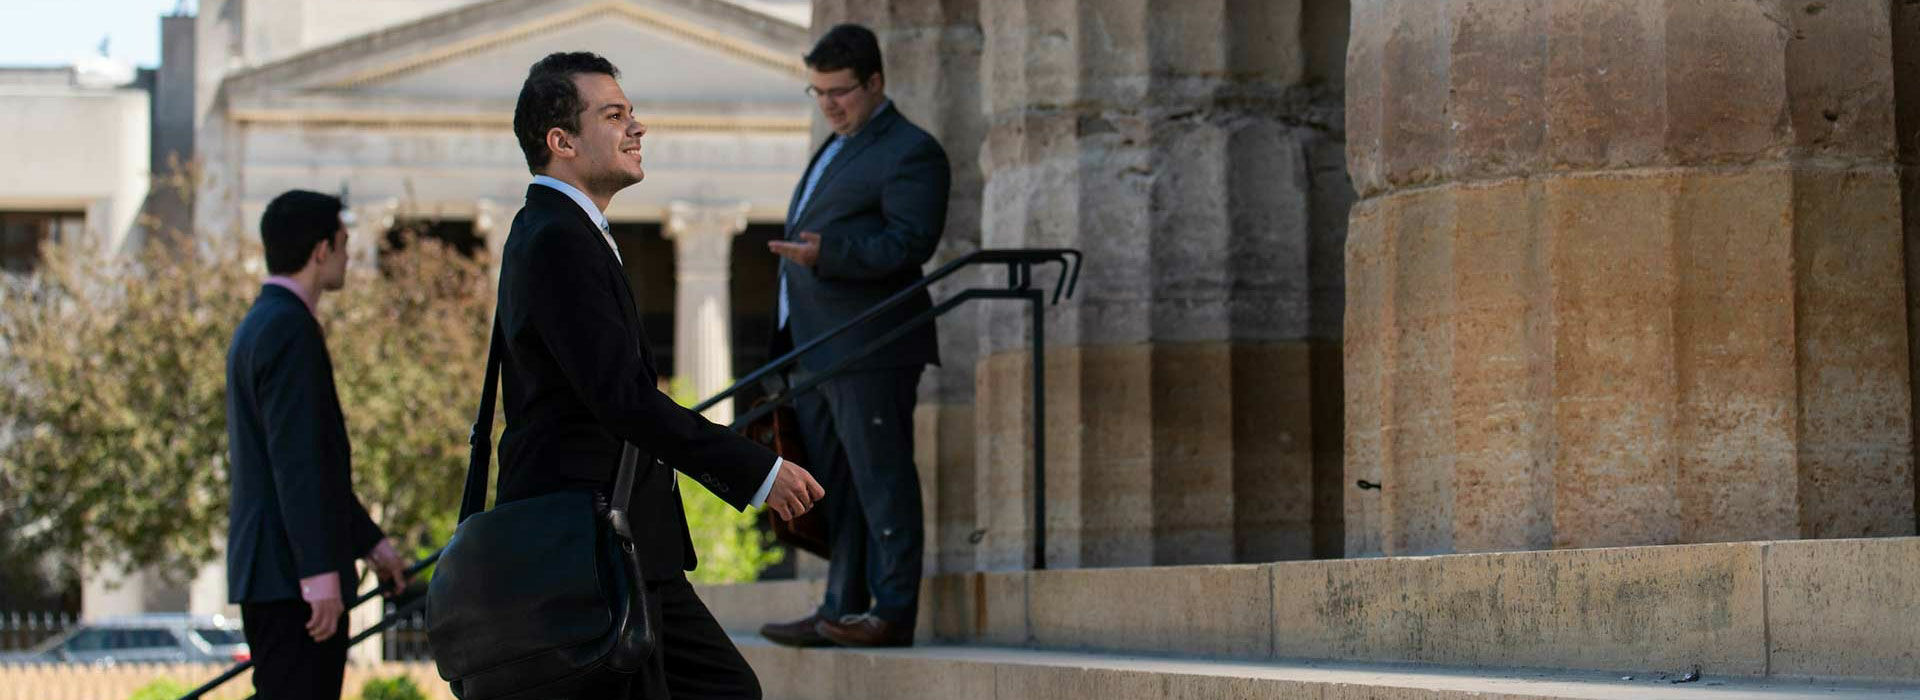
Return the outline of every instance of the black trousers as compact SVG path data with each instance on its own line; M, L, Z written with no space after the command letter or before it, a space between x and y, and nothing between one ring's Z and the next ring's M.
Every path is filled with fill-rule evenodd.
M756 675L686 579L648 581L649 601L659 625L659 648L652 658L652 668L612 687L583 693L577 700L600 700L624 698L633 700L760 700L761 690Z
M342 614L334 635L324 642L315 642L305 629L312 610L306 602L298 600L260 603L242 603L241 609L244 634L254 662L252 677L256 697L260 700L340 700L350 632L346 614Z
M867 611L910 632L916 624L924 547L923 503L917 470L913 460L913 415L923 366L853 372L839 376L794 401L810 464L802 465L812 470L828 494L816 507L825 509L833 552L825 598L818 612L828 619Z

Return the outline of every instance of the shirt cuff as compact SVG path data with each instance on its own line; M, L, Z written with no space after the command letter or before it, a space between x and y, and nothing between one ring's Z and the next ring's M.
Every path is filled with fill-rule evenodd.
M779 472L783 459L776 457L776 461L763 483L755 494L747 507L758 507L764 504L765 500L769 494Z
M311 602L329 599L341 599L339 572L327 572L300 580L301 597L304 601Z

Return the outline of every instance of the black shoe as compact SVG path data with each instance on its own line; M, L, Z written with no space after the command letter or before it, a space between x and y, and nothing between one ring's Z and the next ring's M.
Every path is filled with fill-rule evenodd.
M780 645L792 647L813 647L830 646L834 643L816 631L816 626L822 619L817 613L795 621L783 623L767 623L760 628L760 634L768 640Z

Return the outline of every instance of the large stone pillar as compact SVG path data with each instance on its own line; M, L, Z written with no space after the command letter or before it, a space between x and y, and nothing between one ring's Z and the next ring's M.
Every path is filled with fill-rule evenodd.
M1347 264L1347 477L1385 483L1380 491L1348 491L1348 554L1399 554L1905 534L1914 528L1906 289L1902 264L1890 2L1673 2L1669 0L1355 0L1348 77L1349 164L1362 201L1353 209Z
M1339 527L1332 497L1316 512L1316 449L1324 451L1322 489L1338 476L1338 367L1316 367L1340 338L1341 254L1349 189L1342 171L1340 74L1345 34L1344 4L1293 0L984 0L987 138L980 160L984 173L983 242L986 247L1075 247L1087 255L1077 301L1047 312L1047 564L1058 567L1263 561L1339 553L1337 539L1316 550L1315 531ZM981 336L978 515L986 530L977 562L985 568L1019 567L1030 563L1032 488L1028 403L1028 322L1024 307L996 306Z
M726 388L733 380L730 333L731 309L729 284L732 239L746 228L749 203L705 204L677 201L670 203L664 233L674 244L676 253L675 374L689 382L697 398L704 399ZM715 423L728 424L734 417L731 401L712 406L704 415Z
M1893 3L1893 53L1896 103L1895 124L1899 142L1899 158L1902 174L1902 206L1907 257L1909 371L1911 377L1920 377L1920 319L1920 296L1914 292L1920 288L1920 2ZM1920 390L1915 390L1913 415L1920 418ZM1920 487L1914 493L1916 511L1920 511Z
M888 94L903 114L941 141L952 167L947 223L929 270L979 249L982 177L979 155L987 124L981 109L981 35L978 0L814 0L813 34L817 36L841 22L856 22L872 28L881 40ZM959 571L973 568L976 548L969 537L977 529L976 506L975 366L980 355L981 323L987 307L976 301L944 316L938 323L941 363L923 376L916 418L915 461L920 471L926 515L926 563L931 571ZM984 281L978 274L963 274L932 289L937 300Z

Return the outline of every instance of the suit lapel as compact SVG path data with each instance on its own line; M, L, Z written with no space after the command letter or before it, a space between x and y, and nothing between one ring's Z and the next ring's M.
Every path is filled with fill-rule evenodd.
M897 106L890 105L873 117L871 121L844 145L841 150L827 166L804 209L793 220L796 225L817 207L832 180L839 174L870 145L878 140L899 116ZM804 177L801 186L805 186Z
M526 197L530 206L563 211L559 216L566 217L577 223L581 234L593 238L593 247L599 250L598 258L603 265L607 266L618 282L618 287L621 304L629 331L638 341L642 355L651 370L652 359L633 293L623 264L608 245L598 227L573 199L558 191L543 185L531 184Z

